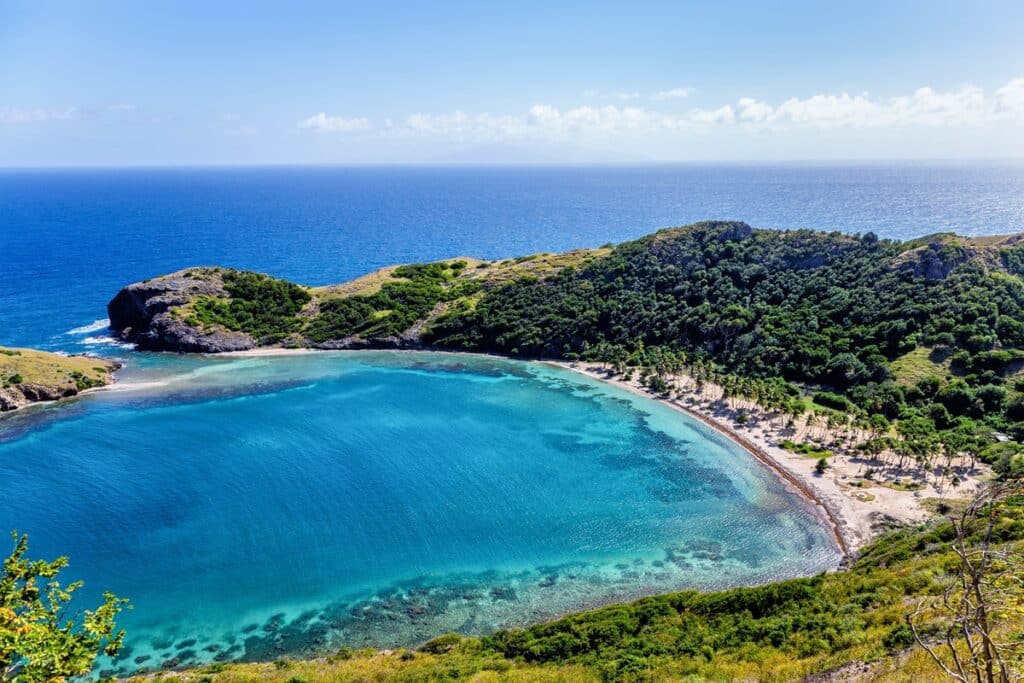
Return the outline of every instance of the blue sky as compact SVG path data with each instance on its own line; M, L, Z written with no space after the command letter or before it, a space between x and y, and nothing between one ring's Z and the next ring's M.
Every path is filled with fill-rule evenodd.
M361 3L64 2L0 0L0 165L517 162L970 158L1024 157L1024 2L875 2L567 3L545 2Z

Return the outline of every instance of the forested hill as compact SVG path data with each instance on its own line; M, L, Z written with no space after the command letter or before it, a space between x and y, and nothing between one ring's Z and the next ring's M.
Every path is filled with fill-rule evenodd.
M214 351L265 345L332 347L426 347L495 352L521 357L582 358L627 365L701 364L746 377L782 378L805 389L843 394L866 414L929 420L940 429L952 429L960 418L985 419L994 429L1013 430L1024 418L1016 375L1024 354L1024 235L970 239L944 233L901 243L861 234L759 230L737 222L708 222L666 230L613 247L488 262L466 259L388 268L342 286L307 288L258 274L213 268L195 268L125 288L109 305L113 328L146 349Z
M439 345L489 350L517 355L557 357L576 354L608 359L657 345L705 355L739 373L826 382L841 387L888 379L890 361L920 346L964 351L960 365L997 370L1004 355L991 352L1024 347L1024 283L1019 279L1024 263L1024 243L1016 237L978 242L942 234L906 243L879 240L872 234L856 237L833 233L754 230L741 223L706 223L668 230L620 246L606 256L539 281L522 278L484 297L475 307L461 307L435 323L426 339Z

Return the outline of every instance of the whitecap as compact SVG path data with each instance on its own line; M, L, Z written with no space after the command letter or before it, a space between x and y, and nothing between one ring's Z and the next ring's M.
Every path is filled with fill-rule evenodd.
M106 345L113 346L124 349L135 349L135 344L122 341L110 336L90 336L81 340L79 343L88 346Z
M110 320L105 318L96 320L89 324L79 327L74 328L66 332L65 335L80 335L98 331L109 328L110 324Z

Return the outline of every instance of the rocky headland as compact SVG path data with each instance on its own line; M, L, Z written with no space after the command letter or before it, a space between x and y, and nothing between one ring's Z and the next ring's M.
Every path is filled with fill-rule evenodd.
M583 265L611 250L607 248L539 255L499 261L486 261L465 257L434 263L384 268L346 283L311 288L262 274L219 267L193 267L126 286L107 304L110 326L115 335L143 350L194 353L237 352L261 348L362 349L423 349L437 346L428 333L433 324L450 315L469 310L487 294L522 277L544 280L567 268Z
M246 350L256 347L256 342L249 333L232 331L220 326L203 329L189 325L177 311L199 297L227 298L220 269L194 268L133 284L123 288L107 306L111 329L123 339L144 350L213 353Z

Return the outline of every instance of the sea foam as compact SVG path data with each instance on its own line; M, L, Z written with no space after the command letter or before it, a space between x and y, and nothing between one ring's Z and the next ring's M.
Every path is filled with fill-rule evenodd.
M87 325L74 328L65 332L65 335L81 335L102 330L109 328L110 324L109 319L105 318L103 319L98 319Z
M78 343L88 346L100 346L98 345L112 346L124 349L133 349L137 346L132 343L122 341L110 336L87 336Z

